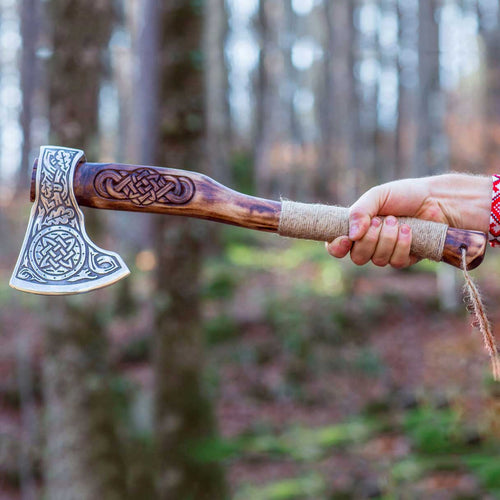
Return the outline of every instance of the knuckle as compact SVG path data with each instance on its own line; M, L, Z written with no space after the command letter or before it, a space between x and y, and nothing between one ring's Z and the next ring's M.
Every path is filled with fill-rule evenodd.
M372 230L368 231L364 238L364 239L367 243L372 244L376 243L379 239L379 232L375 230Z
M397 225L392 225L385 223L384 224L382 230L384 234L384 238L385 237L392 240L396 240L398 237L398 229Z
M397 244L402 248L409 249L411 245L412 239L412 238L407 235L399 233L398 238Z
M352 220L356 220L362 218L364 214L362 210L359 207L353 206L350 208L349 215L349 219Z
M364 218L365 214L364 210L360 206L354 205L350 208L349 213L349 219L351 222L355 222L360 221Z
M382 241L385 252L390 253L394 250L398 242L398 238L397 231L396 232L388 230L389 231L385 231L381 232L380 238Z

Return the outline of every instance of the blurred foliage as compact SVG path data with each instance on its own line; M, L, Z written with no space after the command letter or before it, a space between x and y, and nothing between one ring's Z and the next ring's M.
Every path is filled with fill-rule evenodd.
M261 486L242 485L235 498L255 498L261 500L305 498L309 499L338 498L366 498L354 486L342 495L329 491L325 477L318 473L316 467L323 457L344 452L355 456L360 445L378 437L383 437L387 431L383 415L363 420L357 419L336 425L313 429L294 427L279 435L269 434L246 436L230 441L219 441L204 446L204 453L197 456L207 461L211 458L227 459L242 455L255 460L263 454L283 460L310 464L300 477L280 480ZM495 441L477 440L468 444L467 439L469 431L462 421L458 412L449 408L443 409L428 407L422 407L404 412L398 417L394 418L390 433L394 435L399 433L409 439L412 446L409 454L402 458L381 457L380 467L382 475L386 474L386 486L381 488L378 494L368 497L390 499L402 498L404 492L410 494L408 488L424 477L439 471L473 472L485 490L496 498L500 492L500 471L498 462L495 458L498 445ZM315 477L315 489L309 490L304 487L303 479ZM381 464L388 461L388 468L384 468ZM394 408L389 408L394 417ZM219 452L212 455L213 449Z
M120 361L124 363L132 363L145 362L149 360L150 352L150 348L152 340L150 336L145 336L132 339L123 346L120 353Z
M500 463L498 459L498 455L496 454L474 454L464 457L464 461L469 468L478 476L483 485L498 497L500 499Z
M235 270L227 266L215 265L207 266L204 290L203 291L203 295L205 299L229 299L232 297L239 282L239 277Z
M398 499L403 493L411 495L412 487L424 478L440 472L462 474L473 473L484 491L496 498L500 492L500 471L496 455L499 443L486 436L482 436L463 421L459 411L450 407L433 406L426 403L407 410L399 408L390 402L374 411L367 407L365 418L356 417L342 423L314 428L293 425L281 432L265 425L257 426L248 432L231 439L215 439L199 443L191 448L191 453L201 462L222 461L229 463L237 459L253 463L274 461L297 464L301 472L292 478L284 478L261 485L242 483L234 495L236 499L282 500L305 499L363 498ZM355 480L344 492L330 488L327 477L320 473L320 465L326 458L343 454L360 458L365 446L379 439L399 435L411 444L406 456L381 456L378 466L381 482L377 487L371 486L372 490L379 493L367 495L366 486L358 485ZM391 423L388 427L388 417Z
M249 195L254 195L255 191L255 180L253 164L253 155L248 151L242 150L234 152L230 160L230 166L233 182L233 187L234 189Z
M459 414L451 409L438 410L427 407L422 407L411 411L406 415L404 425L406 433L410 436L417 451L426 454L437 454L457 452L463 449L465 442L465 438L463 430L460 426Z
M205 321L203 326L204 330L204 335L207 345L211 345L223 342L235 338L238 331L238 326L234 318L226 314L222 314L220 315Z
M253 431L231 440L216 439L198 444L192 451L197 460L209 462L228 459L237 456L252 456L255 460L260 456L266 455L278 459L282 457L301 462L313 462L322 458L330 447L343 447L365 441L377 428L378 423L369 419L354 419L354 420L339 424L321 427L314 429L298 426L292 427L278 434L267 429Z
M325 479L319 474L311 473L300 477L291 479L287 479L275 482L263 487L247 485L249 486L243 486L239 492L235 495L235 500L286 500L311 498L320 499L325 490Z

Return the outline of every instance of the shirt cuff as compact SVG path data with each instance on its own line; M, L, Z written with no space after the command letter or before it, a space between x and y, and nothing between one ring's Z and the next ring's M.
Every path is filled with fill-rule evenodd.
M489 242L492 247L500 247L500 175L493 175L492 178L493 183L492 188L492 200L490 217L489 234Z

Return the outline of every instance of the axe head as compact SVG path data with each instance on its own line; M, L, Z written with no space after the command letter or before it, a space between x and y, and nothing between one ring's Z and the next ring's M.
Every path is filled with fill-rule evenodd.
M95 245L86 234L83 214L77 204L73 189L73 180L75 168L80 161L84 161L84 154L81 150L52 146L41 146L36 175L36 193L25 237L16 266L10 281L10 286L21 291L47 295L62 295L86 292L109 285L128 275L129 270L119 255L102 249Z

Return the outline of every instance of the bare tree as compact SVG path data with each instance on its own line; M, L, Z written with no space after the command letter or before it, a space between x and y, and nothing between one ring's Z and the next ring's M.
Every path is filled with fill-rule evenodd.
M298 115L295 98L301 82L308 70L299 71L293 63L293 50L294 44L300 34L301 26L293 8L291 0L285 0L284 5L282 47L284 66L284 71L281 95L282 118L280 122L280 128L284 136L284 144L287 157L286 174L280 178L280 192L284 192L289 196L304 199L311 195L307 180L307 173L301 157L304 150L303 137L299 114Z
M222 471L218 464L204 464L197 462L194 449L202 441L214 435L215 423L210 404L202 391L203 351L200 292L200 272L202 261L204 227L189 219L157 217L154 224L154 235L158 261L154 299L156 328L154 339L153 359L155 376L155 434L157 446L157 494L160 499L205 499L226 498ZM204 133L204 88L202 50L202 8L194 3L172 1L158 4L159 37L158 70L158 141L155 158L155 163L193 170L198 168L202 160Z
M44 468L46 484L46 496L53 500L82 499L126 499L125 477L111 411L107 377L105 332L97 301L103 298L98 293L75 300L52 297L48 303L48 324L45 339L45 353L43 361L43 380L46 423L46 447ZM90 157L96 157L99 83L103 70L104 53L107 46L113 20L112 2L88 2L84 0L52 0L48 4L50 18L52 22L52 56L49 63L49 107L52 141L71 147L85 148Z
M418 123L416 158L417 174L426 175L443 170L446 159L443 154L444 135L443 130L443 101L440 97L439 32L439 22L437 16L437 0L427 0L419 2L419 10L418 14L419 24L418 49L418 59L419 63L418 70L419 83L417 113Z
M17 374L19 398L20 402L21 418L24 434L21 444L18 461L19 463L19 480L21 493L23 500L35 500L37 496L38 490L36 483L34 471L34 463L32 450L38 445L38 418L34 393L34 375L32 366L33 362L33 358L30 351L29 340L20 335L17 340Z
M284 0L261 0L259 4L257 26L259 35L260 51L256 90L256 98L257 104L255 125L256 127L254 153L254 164L256 180L256 184L261 194L271 195L276 188L273 184L275 174L274 169L279 168L286 161L279 148L283 146L286 139L283 135L282 122L283 118L282 107L281 91L285 76L285 68L284 53L282 49L282 37L285 13Z
M354 74L354 29L353 25L354 7L353 2L324 2L325 11L324 20L326 24L326 40L324 48L325 80L325 91L324 96L320 101L322 146L319 175L316 189L323 197L327 197L329 193L324 191L328 186L328 179L335 178L334 198L338 203L347 204L352 202L355 193L355 142L357 137L359 105L357 98Z
M157 111L158 87L158 69L157 65L159 29L157 17L158 13L158 0L147 0L142 3L142 8L138 16L137 25L137 71L135 75L135 90L136 100L135 107L137 140L136 149L140 161L146 164L153 164L155 157L155 152L158 139L157 123L158 119Z
M417 33L414 21L414 6L403 0L397 0L398 30L398 59L397 63L398 77L398 94L395 155L397 177L408 177L412 175L416 175L414 161L416 159L414 151L416 142L415 125L415 103L414 94L411 89L412 81L418 78L416 70L408 59L408 54L416 51Z
M20 68L20 74L22 101L22 107L20 119L23 140L21 158L21 168L19 171L19 186L25 185L31 149L31 124L33 117L33 101L35 96L37 63L36 58L36 46L38 34L39 18L39 5L38 0L23 0L20 4L20 18L22 45Z
M221 182L228 184L230 180L229 160L230 146L230 117L228 97L228 78L227 63L225 55L225 42L227 34L227 10L225 0L207 0L204 4L204 25L203 36L204 58L205 103L206 111L205 115L206 127L206 154L207 168L211 175Z

